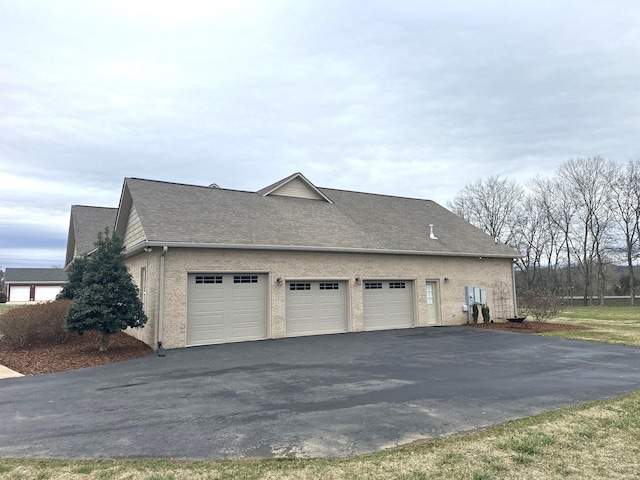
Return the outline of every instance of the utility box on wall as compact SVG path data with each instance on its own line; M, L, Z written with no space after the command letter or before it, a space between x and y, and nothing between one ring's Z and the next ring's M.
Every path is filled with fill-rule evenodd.
M483 304L487 304L487 294L486 289L481 289L480 287L466 286L465 291L466 296L465 299L466 304L470 306L477 303Z
M463 310L464 312L468 312L468 318L467 322L472 324L472 306L475 304L483 304L483 305L487 303L487 294L486 290L479 287L469 286L465 286L465 296L466 294L465 303Z

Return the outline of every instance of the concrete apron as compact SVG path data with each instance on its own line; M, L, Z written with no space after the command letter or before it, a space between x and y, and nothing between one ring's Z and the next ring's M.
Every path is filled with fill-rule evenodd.
M10 369L2 365L0 365L0 379L9 378L21 377L25 375Z

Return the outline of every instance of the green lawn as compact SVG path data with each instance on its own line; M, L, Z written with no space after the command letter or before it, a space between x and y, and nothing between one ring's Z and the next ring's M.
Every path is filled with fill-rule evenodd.
M23 480L35 478L58 480L67 479L90 480L126 479L131 480L230 479L360 479L369 480L386 479L409 480L440 479L620 479L637 478L640 467L640 392L626 396L587 404L514 421L467 434L432 440L400 448L347 459L275 459L201 462L159 460L122 460L88 461L0 459L0 479ZM591 327L593 331L555 332L555 336L640 345L640 308L618 307L573 307L563 312L555 323L574 323Z
M4 313L7 311L17 307L21 305L10 304L2 303L0 305L0 314Z
M640 346L640 307L598 307L573 306L564 310L553 322L581 325L591 328L588 330L574 330L549 333L544 335L558 337L605 342L606 343Z
M610 322L628 322L640 324L640 306L630 307L631 306L608 307L593 306L589 307L585 306L571 306L564 309L558 316L564 319L583 320L591 321L594 320Z

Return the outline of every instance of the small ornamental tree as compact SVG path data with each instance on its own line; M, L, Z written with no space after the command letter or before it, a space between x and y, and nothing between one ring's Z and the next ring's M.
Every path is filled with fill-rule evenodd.
M95 330L102 333L100 351L106 351L109 346L110 335L128 327L137 328L143 327L147 320L139 296L139 292L122 258L122 253L124 249L122 241L115 232L111 235L107 229L99 234L95 250L86 260L83 266L81 287L73 292L73 300L66 315L66 326L71 331L76 331L81 335L84 330Z
M543 289L533 289L525 292L519 296L521 306L520 310L527 315L531 315L536 321L543 322L558 315L562 308L562 298L551 291Z
M490 309L488 305L484 304L483 303L481 310L482 315L484 324L487 324L491 323L490 316Z
M479 313L478 304L476 303L475 302L472 306L472 316L473 322L474 324L478 322Z

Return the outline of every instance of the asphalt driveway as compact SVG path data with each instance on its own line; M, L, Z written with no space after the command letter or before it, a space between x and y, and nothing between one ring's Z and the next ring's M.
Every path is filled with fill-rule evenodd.
M413 329L286 339L171 350L163 357L152 356L111 365L63 373L0 380L0 456L87 458L159 457L213 459L273 456L351 456L403 444L421 438L447 435L545 411L640 390L640 349L459 327Z

